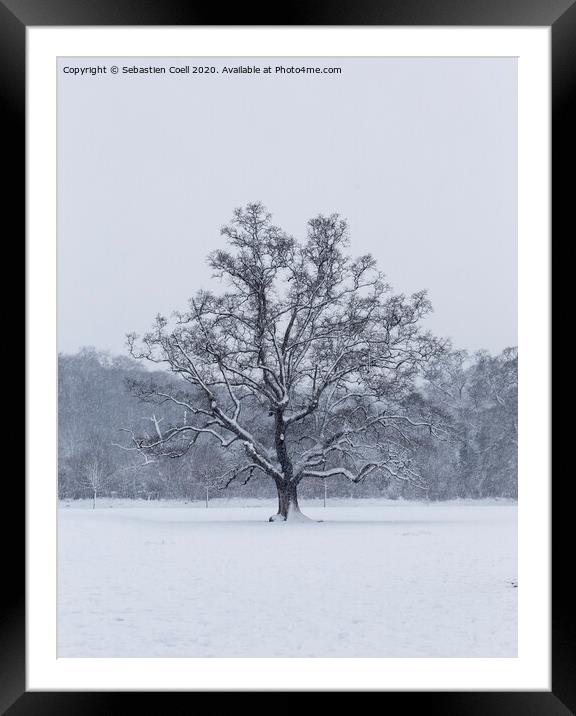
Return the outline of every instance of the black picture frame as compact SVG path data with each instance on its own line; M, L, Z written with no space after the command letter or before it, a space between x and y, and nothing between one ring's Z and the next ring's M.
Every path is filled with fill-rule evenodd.
M576 126L576 101L576 3L572 0L411 0L396 1L370 0L298 3L264 9L241 4L225 9L221 4L188 2L177 0L0 0L0 93L4 123L4 175L11 178L4 191L3 213L13 219L10 243L14 249L25 245L25 206L26 28L31 26L190 25L289 25L552 26L552 126L553 228L557 244L568 243L574 231L570 222L574 197L574 130ZM15 716L27 714L116 714L142 704L143 713L190 713L195 693L183 692L29 692L25 685L25 602L24 481L10 480L3 487L4 504L19 505L20 524L15 528L3 520L4 544L11 559L10 569L5 565L0 622L0 711ZM553 545L552 690L548 692L382 692L384 709L400 697L403 707L412 706L430 714L542 714L548 716L576 713L576 634L573 593L569 587L570 546L573 542L570 487L563 483L553 491L552 541Z

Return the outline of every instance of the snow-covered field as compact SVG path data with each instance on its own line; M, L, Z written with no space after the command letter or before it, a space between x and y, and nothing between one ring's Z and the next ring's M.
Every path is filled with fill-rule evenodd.
M320 502L302 502L304 513L323 522L297 523L268 523L267 518L276 510L274 501L254 500L212 501L208 510L199 503L154 503L104 500L92 511L88 502L61 503L59 513L59 657L514 657L517 653L517 504L505 501L418 503L378 500L332 501L326 509Z

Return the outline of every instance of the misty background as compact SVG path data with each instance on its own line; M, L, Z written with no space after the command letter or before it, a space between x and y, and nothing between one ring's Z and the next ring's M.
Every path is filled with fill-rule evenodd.
M191 294L211 283L205 254L223 245L219 230L237 206L260 200L273 213L275 222L299 238L304 234L307 219L320 213L338 212L349 221L353 256L371 251L397 293L427 289L435 311L425 324L438 335L450 337L457 348L498 352L517 343L516 138L517 61L511 58L307 58L301 64L343 67L340 75L103 75L79 77L58 72L58 281L59 351L71 353L86 345L125 354L125 333L146 331L153 316L184 307ZM274 65L274 58L104 58L103 64L156 64ZM96 64L97 58L61 58L58 66Z

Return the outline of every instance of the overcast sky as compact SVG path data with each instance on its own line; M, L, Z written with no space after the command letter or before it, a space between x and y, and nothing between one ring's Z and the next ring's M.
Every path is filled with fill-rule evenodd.
M317 214L337 212L349 220L352 254L372 253L397 293L428 289L435 311L426 324L439 335L451 337L456 347L497 352L517 342L517 68L514 58L285 59L103 59L100 64L137 65L213 64L218 67L242 64L342 66L341 75L122 75L64 75L62 67L97 65L96 58L60 59L58 122L59 349L68 353L87 345L124 354L126 332L145 332L155 314L184 308L190 295L213 284L204 258L209 251L224 244L218 229L229 220L235 207L261 200L274 215L274 221L296 237L304 237L307 219Z

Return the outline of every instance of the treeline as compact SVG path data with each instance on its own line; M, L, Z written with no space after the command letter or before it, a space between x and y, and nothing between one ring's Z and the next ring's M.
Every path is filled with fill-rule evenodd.
M208 440L199 440L184 457L173 459L165 457L146 462L137 451L126 450L131 444L129 430L139 433L146 424L153 430L151 406L140 401L128 388L130 382L142 377L155 378L134 360L86 348L75 355L59 355L59 454L58 475L59 497L69 499L103 496L114 496L141 499L205 499L207 489L210 497L230 495L273 497L277 494L271 480L256 475L244 486L236 480L224 490L217 477L234 466L235 454L218 447ZM327 486L329 496L449 499L453 498L517 497L517 381L518 359L516 348L510 348L495 357L484 350L471 355L464 351L449 351L431 367L406 400L418 406L418 412L429 414L439 429L433 434L418 432L410 437L413 444L411 468L424 477L427 487L425 494L406 483L372 477L357 485L343 478L331 480ZM325 491L322 482L311 480L300 486L301 497L321 497ZM156 407L155 420L170 420L170 409ZM167 381L166 373L158 373L158 380Z

